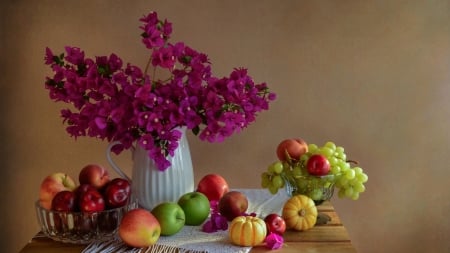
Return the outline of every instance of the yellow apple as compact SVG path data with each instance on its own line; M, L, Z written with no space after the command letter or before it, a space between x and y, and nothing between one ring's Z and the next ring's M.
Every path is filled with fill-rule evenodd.
M161 232L161 228L159 223L155 216L149 211L145 209L141 208L137 208L129 211L125 213L120 223L118 232L120 237L124 243L132 247L140 248L147 247L156 243L160 236Z
M54 197L58 192L66 190L68 191L72 191L76 188L76 184L74 180L70 176L66 174L61 172L57 172L50 175L45 178L42 182L40 186L40 190L39 197L40 205L44 208L50 210L51 208L52 201Z

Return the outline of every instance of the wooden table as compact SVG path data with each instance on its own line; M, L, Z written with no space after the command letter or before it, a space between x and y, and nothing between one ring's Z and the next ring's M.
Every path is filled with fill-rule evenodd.
M317 207L320 213L328 215L332 220L322 225L317 225L313 228L309 230L301 232L291 231L287 231L284 235L285 242L282 249L274 251L269 250L263 246L253 247L251 251L253 253L270 252L282 253L299 252L315 252L338 253L355 253L356 249L352 246L351 241L345 228L330 202L326 202ZM31 241L24 246L20 253L58 253L62 252L69 253L81 252L85 247L84 245L75 245L56 242L42 235L42 233L38 233Z
M293 231L286 231L283 237L285 241L282 249L274 251L269 250L262 246L252 248L251 253L265 252L282 253L306 252L343 253L353 253L357 252L353 246L347 232L335 210L330 202L325 202L317 207L320 215L325 214L332 219L325 224L321 225L317 225L309 230L301 232Z

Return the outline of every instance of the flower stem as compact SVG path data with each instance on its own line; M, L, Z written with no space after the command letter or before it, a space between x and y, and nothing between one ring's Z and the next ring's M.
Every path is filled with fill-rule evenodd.
M144 72L144 76L146 76L148 73L148 71L152 57L150 56L147 62Z

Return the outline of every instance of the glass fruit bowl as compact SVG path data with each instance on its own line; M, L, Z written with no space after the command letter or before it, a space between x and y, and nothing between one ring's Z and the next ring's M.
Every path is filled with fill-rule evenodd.
M309 197L314 201L316 205L320 205L325 201L330 200L333 195L334 191L334 181L335 175L316 176L310 175L300 175L296 176L292 175L284 175L285 189L288 195L292 196L300 194L305 195Z
M119 225L122 218L125 213L130 210L138 207L137 201L133 198L128 204L122 207L106 210L99 212L64 212L48 210L40 206L39 201L35 201L35 206L38 222L42 232L48 237L54 240L66 243L81 244L88 244L94 241L104 241L113 239L116 237Z

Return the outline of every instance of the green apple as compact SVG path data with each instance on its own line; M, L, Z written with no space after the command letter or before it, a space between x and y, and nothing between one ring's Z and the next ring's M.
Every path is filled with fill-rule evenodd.
M173 202L163 202L154 207L151 212L156 218L159 222L161 227L161 235L169 236L175 234L180 231L185 224L185 215L183 210L177 203Z
M210 211L210 204L208 199L205 194L198 192L190 192L181 196L179 200L178 199L178 203L184 211L185 217L185 225L191 225L195 226L200 225L208 218Z

